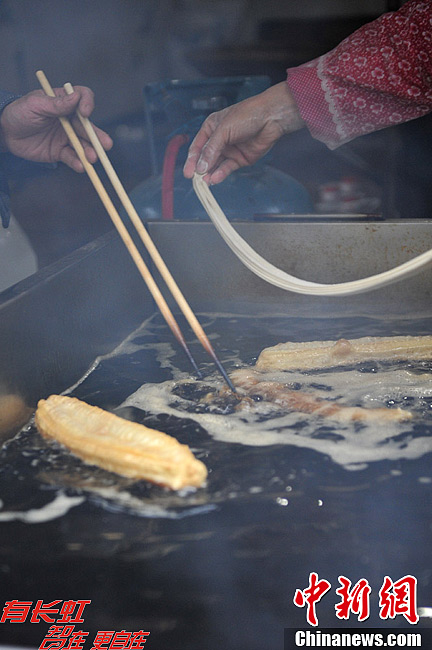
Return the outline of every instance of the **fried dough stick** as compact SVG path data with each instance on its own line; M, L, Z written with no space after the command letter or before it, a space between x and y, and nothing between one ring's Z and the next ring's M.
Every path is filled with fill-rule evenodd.
M316 397L307 392L289 389L284 383L273 381L263 381L260 373L250 369L241 369L233 372L230 376L236 387L245 391L248 396L259 396L268 401L287 409L328 419L339 422L348 422L352 421L365 422L373 422L379 424L391 421L398 422L412 419L412 414L408 411L397 408L392 409L384 408L374 408L368 409L360 407L350 407Z
M164 433L124 419L97 407L89 405L75 398L56 395L51 395L48 399L39 401L35 417L36 426L42 435L57 440L85 462L96 465L118 474L136 479L143 479L176 490L187 487L199 487L204 483L207 473L205 465L194 457L188 446L181 444L174 438Z
M256 368L261 371L282 370L309 370L333 367L371 361L426 360L432 360L432 336L396 336L392 337L365 337L351 340L341 339L337 341L288 342L264 349L261 353L256 363Z

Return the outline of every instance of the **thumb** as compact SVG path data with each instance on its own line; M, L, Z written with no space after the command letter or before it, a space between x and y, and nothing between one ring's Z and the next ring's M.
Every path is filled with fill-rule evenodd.
M80 94L76 92L70 95L61 95L54 97L45 97L43 105L41 105L41 111L48 117L59 117L68 115L74 111L78 105L80 100Z

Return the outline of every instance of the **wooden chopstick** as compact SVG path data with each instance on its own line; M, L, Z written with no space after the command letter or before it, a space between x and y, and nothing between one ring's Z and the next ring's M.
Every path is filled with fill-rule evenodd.
M59 119L67 135L70 142L77 154L121 238L145 282L157 305L175 337L184 350L198 376L203 377L197 365L192 356L181 331L170 309L152 276L149 270L122 221L116 209L91 163L87 160L83 147L70 122L67 118L61 117ZM55 97L54 92L46 77L42 71L38 71L36 75L44 91L48 96Z
M213 360L231 391L235 392L235 388L218 358L207 336L171 274L148 233L127 194L107 155L101 144L89 119L83 117L78 110L77 115L81 122L121 202L157 268L201 344ZM122 229L126 232L136 251L139 255L122 222L93 167L87 160L83 149L68 120L60 118L63 126L73 146L91 179L95 188L108 211L115 225L120 222ZM38 71L36 75L46 94L55 95L46 77L42 71ZM64 86L67 93L71 94L73 90L72 85L68 83ZM199 372L188 350L187 354L193 364L195 369ZM181 345L187 347L182 336ZM111 214L113 209L115 213L115 220ZM164 300L164 309L169 309ZM156 301L163 315L165 316L158 302ZM76 144L79 144L80 154L77 149ZM75 137L71 138L70 129ZM163 298L158 288L157 290L159 295ZM170 318L174 319L170 311ZM104 190L101 196L100 189ZM109 211L107 205L111 204ZM176 330L180 331L177 324ZM152 277L152 283L156 286ZM94 176L97 181L93 181ZM151 276L147 268L147 273Z
M201 344L214 361L231 390L235 390L233 385L217 356L208 338L173 277L143 224L136 210L111 163L107 154L101 144L90 120L86 118L77 110L76 112L96 153L124 208L135 228L171 293ZM74 93L72 85L68 82L63 86L68 94Z

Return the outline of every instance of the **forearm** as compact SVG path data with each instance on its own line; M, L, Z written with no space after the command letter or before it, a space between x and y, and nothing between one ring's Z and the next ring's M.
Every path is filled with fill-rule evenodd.
M375 21L366 25L346 39L332 51L321 57L304 65L288 70L287 83L296 100L301 115L312 136L333 148L362 135L422 116L432 110L432 45L430 41L430 22L432 18L432 3L413 0L405 5L397 12L385 14Z

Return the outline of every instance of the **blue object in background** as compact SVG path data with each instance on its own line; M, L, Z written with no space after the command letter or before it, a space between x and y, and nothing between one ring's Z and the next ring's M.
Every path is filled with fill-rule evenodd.
M212 192L229 220L252 220L256 214L307 214L313 211L310 198L304 187L297 181L288 175L267 165L261 165L258 170L256 165L251 168L245 168L232 173L227 179L220 184L212 186ZM207 215L193 189L191 181L184 178L181 167L175 171L174 196L174 208L175 218L181 220L208 220ZM161 200L161 179L158 177L149 179L138 185L130 194L131 199L140 216L144 220L160 219L162 211Z
M130 197L143 220L162 219L162 167L166 148L173 137L180 134L188 135L189 143L182 146L177 156L173 190L174 218L180 220L204 220L209 219L194 192L191 181L183 177L182 171L189 144L208 115L265 90L270 84L269 78L261 76L225 77L192 81L172 81L150 84L144 87L145 110L152 165L152 176L141 183L130 192ZM250 220L257 214L288 214L311 213L312 202L306 189L292 177L268 165L271 155L267 155L252 167L243 168L234 172L222 183L212 187L212 191L227 216L231 220Z

